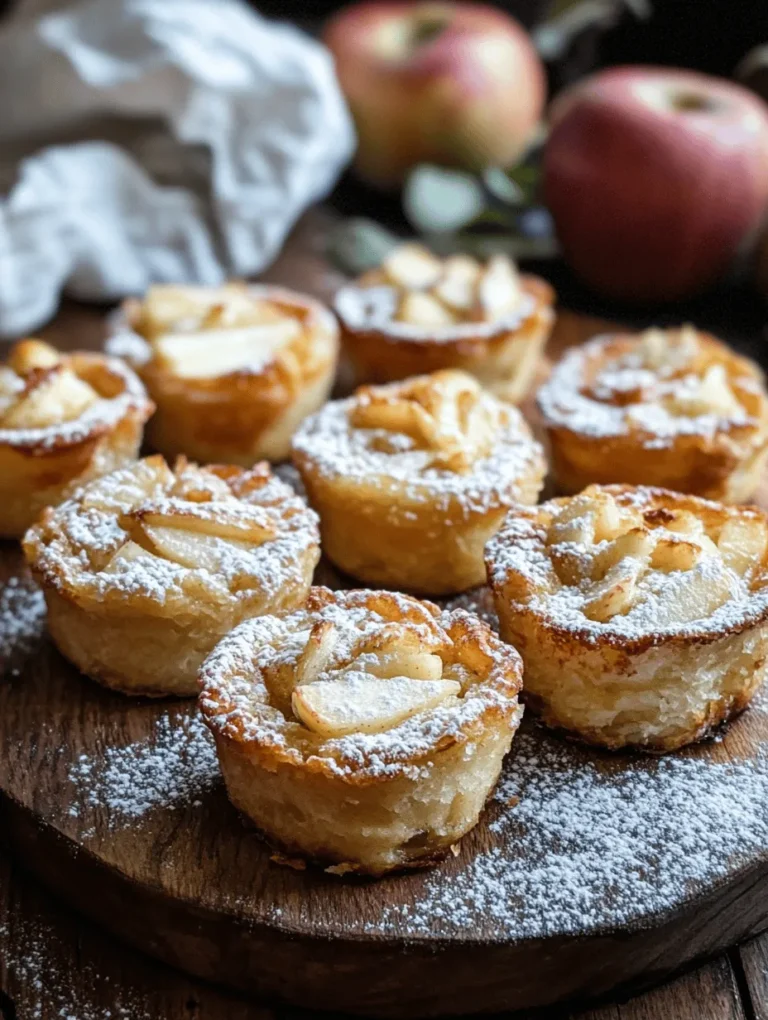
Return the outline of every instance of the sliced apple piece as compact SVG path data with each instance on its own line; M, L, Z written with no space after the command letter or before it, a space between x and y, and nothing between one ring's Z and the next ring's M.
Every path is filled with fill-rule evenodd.
M721 529L717 544L724 563L742 577L761 563L765 555L768 538L763 522L756 518L736 516L728 519Z
M631 558L646 567L652 555L656 542L655 536L647 529L641 527L631 529L616 537L606 548L602 549L595 555L593 569L593 577L598 578L604 577L608 570L625 558Z
M682 538L668 538L660 537L655 546L651 560L651 566L655 569L663 572L684 571L692 569L704 556L704 549L696 542L688 541Z
M297 662L295 672L297 685L301 685L315 681L320 674L327 670L338 641L338 630L332 622L327 620L320 620L312 627L306 644Z
M396 287L406 290L426 289L435 285L441 277L443 270L443 262L425 247L417 243L408 243L397 246L383 261L382 268L388 282Z
M102 572L111 574L119 572L124 566L138 560L152 558L152 553L137 543L130 540L118 550L104 567Z
M519 305L522 295L519 276L515 267L506 255L495 255L490 258L477 283L476 304L477 317L484 320L495 321L514 311Z
M431 653L396 649L389 652L364 654L348 667L344 672L359 672L360 670L382 679L397 677L405 677L420 681L441 679L443 667L441 656Z
M461 686L457 681L437 680L417 680L399 676L384 680L362 673L350 673L338 679L312 683L297 688L292 694L292 706L295 715L307 728L326 738L340 737L353 733L379 733L393 728L415 715L434 708L450 697L460 694Z
M145 458L130 467L118 471L89 485L88 490L83 494L82 501L84 509L96 509L108 512L126 512L146 500L158 497L174 483L174 476L162 456L156 455Z
M671 520L665 522L664 526L667 530L686 537L691 540L698 541L705 533L705 529L701 520L694 514L686 510L673 511L673 516Z
M606 573L605 577L591 588L583 607L584 615L597 622L605 622L618 615L625 615L634 605L637 582L644 570L644 564L631 558L627 558L617 563Z
M674 586L654 609L654 622L660 626L668 626L672 624L683 624L706 618L726 602L735 594L733 573L719 560L713 559L708 561L706 572L695 568L675 575Z
M693 363L698 351L698 342L696 331L690 326L685 326L677 331L668 331L656 328L646 330L640 336L643 362L646 367L658 370L664 368L674 371L678 371Z
M214 573L220 571L228 555L235 551L246 553L252 549L251 543L242 541L225 540L213 535L200 533L180 528L148 525L144 524L140 533L135 533L136 538L142 538L149 550L162 557L191 569L204 569Z
M417 291L412 291L405 294L401 300L395 316L396 320L418 327L433 328L439 329L455 325L456 319L452 312L435 297L430 294Z
M10 428L41 428L74 420L99 399L99 393L61 363L51 368L34 370L27 378L25 388L13 405L7 409L3 417L3 423Z
M220 306L244 308L254 304L248 297L246 288L240 284L227 284L218 288L199 286L151 285L141 306L141 319L138 325L141 333L152 340L164 333L178 329L192 329L198 327L211 308Z
M691 417L701 415L712 414L726 417L740 411L741 407L730 386L723 365L716 364L711 366L700 380L692 376L685 377L687 381L665 400L665 407L674 414Z
M442 276L432 290L433 294L446 306L456 313L466 313L473 307L480 270L480 265L475 259L466 255L455 255L447 258L444 263Z
M236 540L257 545L276 538L277 530L273 517L266 507L245 506L235 501L186 504L180 500L168 500L160 503L147 503L126 513L120 523L129 530L137 523L146 526L168 527L229 540Z
M11 350L8 360L8 366L19 375L25 376L35 370L52 368L62 362L61 357L54 347L42 341L30 338L17 343Z
M388 397L380 398L373 395L370 401L356 403L351 410L349 416L351 425L356 428L377 429L405 434L416 440L422 445L432 445L436 435L436 424L434 418L418 402L406 398L402 399Z
M241 370L260 368L272 361L279 351L299 335L301 325L295 320L285 317L276 323L200 332L188 334L182 333L164 335L155 341L155 349L160 360L177 376L184 379L205 378L214 378Z

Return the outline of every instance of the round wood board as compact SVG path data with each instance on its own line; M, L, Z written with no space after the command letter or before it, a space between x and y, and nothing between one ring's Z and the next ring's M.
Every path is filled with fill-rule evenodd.
M131 944L197 975L265 997L311 1007L381 1016L420 1016L527 1008L642 986L768 925L768 701L759 700L718 739L665 759L605 754L568 743L527 721L517 736L497 793L476 830L464 839L456 855L434 869L367 881L294 868L277 859L228 804L211 744L191 701L128 700L87 681L60 657L45 635L42 597L27 577L16 545L0 545L0 820L22 861L67 901ZM487 593L480 591L456 601L489 614Z

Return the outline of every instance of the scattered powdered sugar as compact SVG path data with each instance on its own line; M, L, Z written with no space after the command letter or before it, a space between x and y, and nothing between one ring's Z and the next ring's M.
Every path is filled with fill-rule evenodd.
M399 498L416 504L431 502L443 509L456 502L468 512L511 503L518 495L519 486L544 473L543 449L531 436L522 416L513 408L506 409L507 421L499 426L489 455L478 459L467 473L433 466L433 451L419 447L411 437L387 430L352 427L348 419L357 398L351 398L329 402L318 412L306 420L294 437L294 449L325 477L344 479L345 484L357 484L390 491ZM395 449L391 452L391 439L398 436Z
M100 391L94 379L94 383L99 397L81 411L78 416L68 421L52 421L50 425L24 428L0 427L0 443L24 447L32 446L41 451L51 450L55 452L64 446L80 443L92 435L97 435L111 428L137 408L147 408L148 399L144 386L129 366L117 358L104 356L90 355L91 361L101 360L105 372L112 377L111 388L118 384L120 389L113 395ZM79 376L79 372L74 368L75 374Z
M564 743L532 726L517 735L495 799L498 815L489 826L500 845L480 851L456 872L441 868L430 873L415 903L388 905L369 930L392 929L409 936L472 936L480 917L491 918L495 938L532 938L562 934L581 934L640 921L677 906L699 888L731 873L738 862L768 848L768 749L762 745L754 760L719 762L701 754L676 754L657 760L635 757L608 757Z
M73 938L65 943L51 923L38 915L31 918L14 917L13 927L0 925L0 956L6 972L8 992L19 1001L10 1000L18 1009L13 1013L4 1013L0 1005L0 1013L9 1020L14 1014L20 1020L50 1020L53 1016L63 1020L157 1020L156 1015L148 1013L141 994L123 982L114 981L110 975L99 973ZM24 1014L17 1011L23 1000ZM107 997L99 994L106 987ZM18 996L16 986L23 990Z
M68 778L74 786L75 798L68 812L72 818L81 815L79 804L105 809L108 824L112 827L126 820L139 818L156 808L167 808L198 806L202 797L218 779L219 773L215 749L209 732L199 715L180 709L169 710L156 718L151 740L104 747L98 757L83 755L70 768Z
M72 585L97 602L134 595L161 606L181 604L205 591L217 605L260 599L278 598L311 561L319 542L317 517L286 483L271 475L239 497L224 480L203 468L189 466L175 476L148 459L86 485L58 507L47 522L39 524L33 533L35 567ZM145 517L159 526L166 544L139 545L131 540L131 521L142 528ZM191 485L195 499L188 498Z
M45 624L45 601L42 593L31 580L13 576L0 589L0 672L13 659L32 651L43 633Z
M643 363L643 339L617 338L609 335L594 338L582 346L569 349L554 368L549 379L540 389L537 397L540 409L548 426L566 428L590 438L607 438L637 432L639 441L648 448L659 448L672 442L676 436L694 435L712 439L716 434L759 424L737 400L726 376L721 375L727 402L722 408L707 409L703 387L707 380L685 362L649 368ZM741 389L754 390L753 381L745 376L735 380Z
M446 739L464 740L466 732L491 709L508 717L516 728L519 713L516 699L483 682L470 684L462 697L452 697L383 731L361 732L330 738L302 726L274 704L264 676L294 676L314 626L331 624L335 641L316 680L349 680L352 663L366 673L369 652L413 648L414 642L424 651L441 652L449 647L449 638L426 608L404 595L389 593L381 597L387 601L378 607L368 592L337 593L335 600L283 616L254 618L244 622L221 641L202 667L200 707L215 732L272 749L298 763L313 759L327 771L341 775L382 777L401 775L418 775L420 766L412 764ZM450 663L443 677L459 677L454 664Z
M512 578L521 581L526 594L520 598L525 610L590 644L613 637L631 641L645 637L723 635L747 625L760 624L768 615L768 586L749 571L743 574L725 559L716 542L725 512L718 504L699 500L701 535L670 530L653 515L668 513L674 525L683 519L680 510L687 514L686 498L661 494L656 490L640 487L608 498L614 513L631 512L612 538L593 542L595 520L605 502L589 504L588 493L561 507L556 501L508 517L486 548L492 583L502 589ZM654 568L654 556L666 546L667 551L684 547L699 550L689 564L671 569ZM627 598L610 613L594 618L587 611L595 601L613 590ZM645 533L649 547L620 551L622 539ZM558 528L574 529L583 536L578 541L560 538ZM585 501L584 513L578 517L568 516L577 500ZM595 568L608 553L602 579ZM754 512L741 509L739 516L743 518Z
M388 285L363 287L353 284L342 288L337 293L334 304L337 313L347 327L358 330L380 329L396 339L422 341L427 337L430 343L446 343L457 342L474 337L491 336L496 333L518 329L536 311L536 301L530 294L522 293L518 305L511 311L498 318L482 321L458 322L435 329L395 319L399 300L399 293L397 289Z

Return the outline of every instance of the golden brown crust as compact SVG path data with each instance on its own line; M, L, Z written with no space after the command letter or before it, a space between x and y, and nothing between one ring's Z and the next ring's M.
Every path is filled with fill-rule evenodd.
M768 517L757 508L731 507L659 489L593 485L578 497L553 500L539 507L514 509L486 552L486 563L503 637L515 644L525 661L527 698L550 726L567 730L585 741L612 748L635 747L664 752L700 739L747 705L763 678L768 647Z
M473 374L499 397L517 403L525 397L554 322L554 289L541 278L527 274L519 277L524 299L518 312L499 322L462 323L454 328L409 328L391 321L366 322L355 310L360 304L364 289L354 284L344 287L337 296L335 308L341 324L342 347L352 366L357 382L384 383L443 369L459 369Z
M247 467L262 457L275 461L287 458L291 435L302 419L323 404L332 386L338 353L338 328L331 313L315 299L280 287L261 285L240 286L240 300L269 307L269 311L299 325L295 337L261 362L207 377L179 376L157 350L156 343L163 335L153 335L141 303L134 300L125 302L108 346L131 360L158 406L147 435L155 448L170 457L184 453L201 461L226 461ZM180 332L201 335L201 326L187 323ZM236 285L229 285L227 292L239 293Z
M37 341L22 341L11 350L9 366L0 366L5 381L6 395L0 394L0 537L20 537L45 507L61 502L79 485L125 465L137 457L145 424L154 408L137 376L119 360L83 351L61 356L52 348ZM35 358L47 359L46 367L32 367ZM67 400L77 401L68 407Z
M359 591L339 592L314 587L303 607L290 615L250 621L230 634L213 652L201 670L201 712L213 732L231 799L275 843L287 851L373 875L437 855L472 827L494 781L521 715L517 702L522 677L518 653L499 642L485 624L461 611L441 615L436 607L396 593ZM336 714L305 715L299 703L315 690L343 689L344 702ZM354 698L370 698L371 683L376 692L393 691L371 715ZM458 782L467 803L444 814ZM401 711L401 684L418 702ZM329 629L334 642L313 660L312 646L320 648ZM303 672L305 662L314 662L308 675ZM427 677L425 667L438 672ZM406 679L411 670L419 679Z
M251 615L295 607L305 598L320 553L316 517L295 494L262 463L249 471L227 466L200 468L180 458L173 471L156 455L87 485L58 508L49 508L24 538L24 552L34 575L44 590L49 612L49 631L60 650L85 674L116 689L135 694L194 694L198 667L220 636Z
M349 400L333 402L305 422L294 439L293 455L311 503L320 513L324 552L340 569L364 581L427 594L446 594L481 584L484 580L483 547L513 503L535 501L542 486L545 467L543 454L518 411L482 390L474 378L460 372L448 370L381 387L363 387Z
M709 335L688 329L648 332L639 336L620 334L599 337L565 355L537 396L550 444L553 473L560 492L576 492L592 482L656 485L727 502L741 502L753 496L768 457L768 404L760 368ZM648 356L648 337L656 341L656 349ZM672 353L672 361L664 363L664 346ZM690 352L675 356L687 342Z

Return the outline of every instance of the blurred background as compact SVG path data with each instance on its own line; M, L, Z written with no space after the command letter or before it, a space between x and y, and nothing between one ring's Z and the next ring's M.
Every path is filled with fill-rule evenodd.
M691 320L753 348L760 345L768 291L768 3L757 0L512 0L494 5L441 2L343 4L271 0L249 5L229 0L0 0L0 85L4 114L0 129L0 335L31 331L55 315L63 292L79 300L112 302L157 280L214 282L231 275L256 276L273 262L300 216L320 201L332 214L323 243L329 264L350 275L371 267L397 236L419 234L437 250L506 251L554 282L566 306L631 322Z

